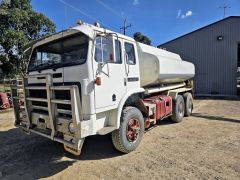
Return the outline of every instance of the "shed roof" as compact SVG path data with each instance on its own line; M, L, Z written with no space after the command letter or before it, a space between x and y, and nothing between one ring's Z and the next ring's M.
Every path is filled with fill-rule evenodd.
M210 24L198 29L193 31L181 36L169 41L159 45L156 47L160 47L168 43L184 37L191 34L206 28L210 26L212 26L221 22L224 21L234 18L236 18L240 19L240 16L230 16L226 18L225 18Z

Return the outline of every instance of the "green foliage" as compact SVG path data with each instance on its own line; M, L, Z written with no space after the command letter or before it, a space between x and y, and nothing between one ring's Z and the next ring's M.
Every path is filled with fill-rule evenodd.
M30 0L11 0L10 3L4 3L0 4L0 63L2 70L2 76L8 77L15 74L18 74L25 70L26 66L26 58L23 57L23 47L28 43L33 40L40 38L55 32L55 26L52 21L42 14L34 11L32 8Z
M149 45L151 45L151 40L146 36L139 32L136 32L136 34L135 32L133 36L136 41L139 42Z

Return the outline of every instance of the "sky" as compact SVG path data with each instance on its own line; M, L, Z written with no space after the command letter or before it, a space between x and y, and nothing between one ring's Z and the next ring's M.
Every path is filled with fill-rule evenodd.
M52 20L55 23L57 32L75 25L78 19L80 19L85 22L91 24L97 21L101 26L119 33L124 33L120 28L123 26L124 17L127 21L127 25L132 24L127 30L125 34L132 37L135 32L140 32L150 38L153 46L156 46L166 42L202 27L219 20L223 19L224 13L223 6L229 6L226 9L226 17L231 16L240 16L240 0L32 0L32 5L34 10L42 13Z

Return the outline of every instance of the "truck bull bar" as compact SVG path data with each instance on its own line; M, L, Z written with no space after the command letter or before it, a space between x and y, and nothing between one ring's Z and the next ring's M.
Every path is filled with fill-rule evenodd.
M11 87L11 91L13 102L14 111L15 117L15 125L23 129L27 132L31 132L45 137L50 139L64 144L64 148L74 154L78 154L78 151L80 151L84 140L84 138L81 138L81 123L82 119L81 106L79 94L79 89L77 85L65 86L53 86L53 79L51 74L38 74L36 75L28 75L22 77L22 85L14 84ZM43 115L48 118L46 119L50 125L48 129L52 133L47 133L40 131L32 121L33 119L33 113L35 109L40 110L44 110L49 113ZM58 121L60 118L66 128L68 122L73 124L75 131L74 133L64 132L60 131L64 137L59 137L59 123ZM38 98L30 96L30 90L46 90L46 98ZM70 92L70 99L59 99L55 98L55 92L63 90ZM45 86L35 86L29 85L29 80L35 78L45 80ZM71 110L67 110L58 108L56 104L63 104L71 106ZM47 107L33 105L32 102L42 102L47 103ZM71 118L63 117L59 117L57 113L64 113L69 114ZM20 118L19 111L24 112L25 116L24 120Z

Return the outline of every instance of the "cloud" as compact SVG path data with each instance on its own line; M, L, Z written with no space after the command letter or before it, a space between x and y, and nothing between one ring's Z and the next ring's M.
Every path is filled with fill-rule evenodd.
M139 4L139 0L133 0L133 5L135 6Z
M182 14L182 10L180 8L177 13L177 18L179 18L184 19L193 15L193 12L190 10L189 10L185 13Z
M183 15L181 15L181 18L184 19L186 17L183 13Z
M177 14L177 18L179 18L181 15L181 9L179 9Z
M193 15L191 14L193 14L191 10L190 10L188 11L187 11L185 15L186 17L191 16Z

